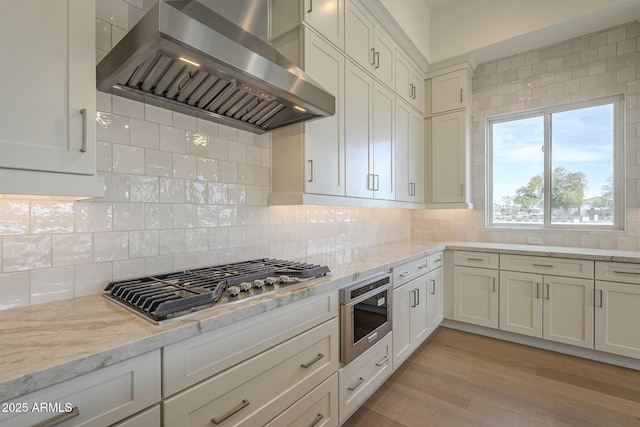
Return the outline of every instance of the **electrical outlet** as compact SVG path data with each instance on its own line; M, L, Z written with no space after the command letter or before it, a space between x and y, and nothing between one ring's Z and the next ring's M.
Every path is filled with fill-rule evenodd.
M528 237L527 242L530 245L542 245L542 238L538 237Z

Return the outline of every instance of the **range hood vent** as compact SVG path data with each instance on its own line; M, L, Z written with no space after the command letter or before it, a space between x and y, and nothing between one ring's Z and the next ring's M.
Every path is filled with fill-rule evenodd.
M97 66L97 86L100 91L111 93L254 132L261 133L292 124L335 114L335 98L273 48L195 0L177 1L160 0L124 37Z

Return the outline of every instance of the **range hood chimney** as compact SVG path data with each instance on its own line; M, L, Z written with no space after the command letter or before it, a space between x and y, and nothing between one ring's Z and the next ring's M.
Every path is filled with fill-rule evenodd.
M335 114L335 98L316 83L301 70L266 43L195 0L173 1L160 1L137 23L97 66L97 87L101 91L137 100L257 133L261 133L292 124Z

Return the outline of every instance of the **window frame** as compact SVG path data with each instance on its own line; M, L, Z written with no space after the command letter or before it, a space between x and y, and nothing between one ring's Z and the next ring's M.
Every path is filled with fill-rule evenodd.
M605 231L621 231L625 229L625 175L625 98L623 93L604 97L586 100L487 117L486 122L486 175L485 224L486 228L512 229ZM551 133L551 115L556 113L603 105L614 104L613 134L613 181L614 207L613 224L558 224L551 223L551 164L552 160ZM544 220L543 224L529 223L493 223L493 124L543 116L544 126Z

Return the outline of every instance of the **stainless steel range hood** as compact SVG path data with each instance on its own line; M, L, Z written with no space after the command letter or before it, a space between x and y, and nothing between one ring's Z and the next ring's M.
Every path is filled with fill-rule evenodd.
M97 66L97 85L99 90L130 98L259 133L335 113L335 98L273 48L195 0L167 1L160 0L124 37Z

